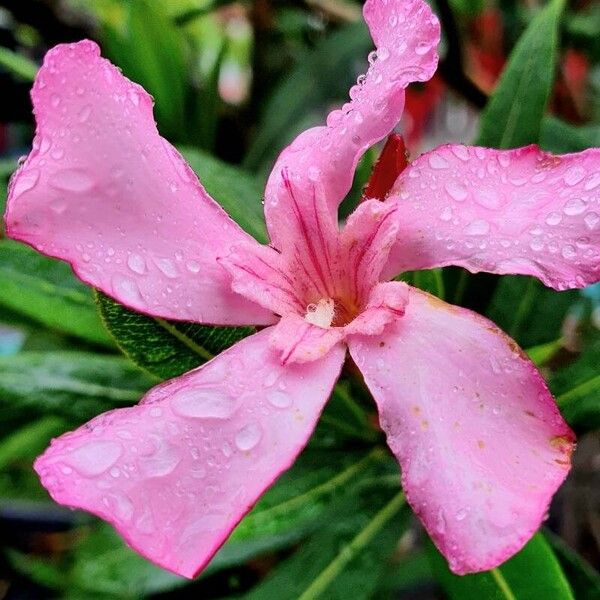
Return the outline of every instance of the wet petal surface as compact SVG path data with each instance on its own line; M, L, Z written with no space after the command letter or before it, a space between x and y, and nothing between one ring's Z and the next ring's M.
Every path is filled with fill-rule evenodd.
M56 439L34 465L43 484L57 502L91 512L112 523L133 548L158 565L191 578L207 563L242 517L280 474L290 466L307 441L340 371L345 352L342 346L335 347L322 360L308 364L283 367L267 342L272 330L268 328L243 340L206 365L152 389L137 406L107 412L75 431Z
M6 215L7 235L28 243L41 252L68 261L80 278L133 309L156 316L218 324L267 324L273 321L271 313L236 294L230 288L230 276L215 260L235 243L253 241L207 194L179 153L156 130L150 96L139 86L126 79L116 67L100 57L98 45L88 40L75 44L57 46L47 54L32 91L37 127L33 150L11 181Z
M535 146L505 151L448 144L418 158L399 177L388 200L398 205L398 236L385 272L391 276L403 271L459 264L473 272L486 271L501 274L522 274L536 276L547 285L559 290L583 286L600 280L600 149L590 149L579 153L557 156L542 152Z
M500 564L521 548L541 524L552 496L569 471L574 436L562 418L540 374L513 341L486 319L467 310L451 306L412 287L404 316L380 336L352 338L349 343L350 353L362 372L379 408L381 426L386 433L388 443L401 465L403 486L409 502L448 561L453 571L460 574L490 569Z

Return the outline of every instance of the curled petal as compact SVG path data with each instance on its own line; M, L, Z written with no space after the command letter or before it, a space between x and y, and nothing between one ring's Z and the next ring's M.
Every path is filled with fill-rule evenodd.
M518 551L539 527L546 513L551 497L568 473L574 436L562 418L539 372L512 340L486 319L467 310L449 305L412 287L405 314L379 336L350 338L349 345L351 354L362 372L379 408L381 426L386 432L388 443L401 464L403 485L408 500L455 573L462 574L494 568Z
M193 577L205 566L239 521L280 474L290 466L307 441L339 373L345 350L339 346L320 361L307 365L289 365L284 370L268 344L269 328L240 342L204 366L150 390L139 405L105 413L75 431L57 438L34 465L43 484L57 502L94 513L112 524L135 550L156 564L186 577Z
M228 255L218 260L230 273L232 277L232 289L242 295L279 315L301 312L305 310L305 302L297 295L298 282L292 270L288 268L281 254L272 248L251 242L236 245Z
M5 219L8 236L27 242L41 252L68 261L80 278L130 307L157 316L218 324L269 324L273 314L232 292L228 275L215 259L228 251L232 244L252 239L211 199L181 156L156 130L150 96L139 86L126 79L114 65L101 58L98 46L89 40L74 44L56 46L47 54L35 82L32 93L37 129L33 150L11 181Z
M377 48L376 54L371 55L369 71L350 92L351 100L344 107L329 114L326 126L313 128L303 133L279 156L267 184L265 200L265 214L270 237L275 246L283 251L297 235L300 213L312 232L316 234L311 202L315 181L321 186L325 199L324 209L330 222L337 222L337 207L351 187L356 164L365 150L388 134L400 119L404 104L404 89L411 81L425 81L432 76L437 65L437 46L440 35L439 23L424 0L391 0L385 3L378 0L370 0L365 3L364 14ZM292 202L285 179L292 181L296 190L296 205Z
M292 314L283 318L273 327L270 342L271 346L280 353L280 361L282 365L293 363L303 363L317 360L327 355L344 337L343 328L336 327L326 328L312 324L298 315Z
M345 335L380 335L386 326L404 315L409 298L409 286L402 282L384 282L376 285L371 291L367 304L358 316L345 327Z
M473 272L484 271L501 274L518 274L533 275L549 286L559 290L584 286L600 280L600 149L591 149L578 153L556 156L542 151L535 146L505 151L448 144L418 158L400 175L388 200L398 205L398 237L385 271L388 276L403 271L459 264Z

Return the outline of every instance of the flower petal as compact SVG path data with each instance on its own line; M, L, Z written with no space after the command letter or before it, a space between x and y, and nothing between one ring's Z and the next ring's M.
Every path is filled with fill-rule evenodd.
M154 388L137 406L107 412L76 430L55 440L34 465L43 484L57 502L89 511L110 522L134 549L158 565L184 576L192 577L204 567L239 521L280 474L290 466L307 441L340 371L345 351L340 345L321 360L307 365L289 365L284 370L268 343L270 328L245 339L202 367Z
M57 46L47 54L31 92L38 126L33 151L11 181L6 218L8 236L24 241L44 253L68 261L80 278L130 307L157 316L218 324L269 324L273 315L230 290L230 277L215 259L234 243L252 239L209 197L179 153L158 134L152 112L152 98L139 86L124 78L118 69L100 57L98 45L88 40L75 44Z
M401 464L403 485L409 502L448 561L453 571L460 574L490 569L503 562L522 547L542 522L552 496L569 471L574 436L562 418L540 374L513 341L486 319L467 310L449 305L412 287L405 314L380 337L355 337L349 341L350 352L362 372L379 408L381 425L387 435L388 443Z
M542 151L535 146L505 151L448 144L418 158L399 177L389 198L398 204L399 231L397 240L385 270L387 275L394 275L400 271L451 265L463 266L473 272L486 271L501 274L523 274L536 276L547 285L557 289L581 287L600 280L600 149L591 149L578 153L556 156Z
M388 134L399 121L404 105L404 89L411 81L425 81L432 76L437 65L437 46L440 35L439 23L424 0L394 0L384 3L379 0L368 0L364 7L364 14L377 48L377 60L373 61L363 82L350 90L351 101L328 115L327 126L309 129L300 135L279 157L267 183L265 202L265 214L271 240L278 249L283 251L296 237L300 227L298 215L302 215L311 232L317 232L312 205L315 182L319 182L326 200L324 209L329 220L337 223L337 207L350 189L356 164L365 150ZM295 192L295 203L290 195L288 181L292 182Z
M310 323L300 316L295 314L291 314L282 318L272 329L270 343L274 350L280 352L280 361L283 366L292 363L301 363L315 361L327 355L344 337L344 328L337 327L323 328Z

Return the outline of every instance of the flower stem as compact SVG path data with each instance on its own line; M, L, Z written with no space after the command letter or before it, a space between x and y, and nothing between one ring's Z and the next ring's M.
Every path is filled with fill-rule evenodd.
M387 523L390 519L396 515L405 504L405 497L403 492L398 492L387 505L383 507L363 529L346 545L342 547L336 556L300 596L298 600L313 600L319 597L348 564L374 537Z

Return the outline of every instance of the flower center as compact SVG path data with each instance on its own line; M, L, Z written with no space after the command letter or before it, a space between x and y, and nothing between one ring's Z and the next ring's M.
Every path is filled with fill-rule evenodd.
M306 321L323 328L340 327L346 325L354 319L360 311L359 307L353 303L349 306L347 302L337 298L326 298L322 298L315 303L308 303L304 317Z

